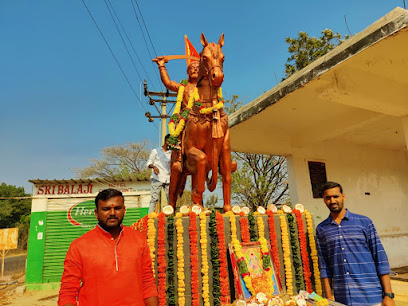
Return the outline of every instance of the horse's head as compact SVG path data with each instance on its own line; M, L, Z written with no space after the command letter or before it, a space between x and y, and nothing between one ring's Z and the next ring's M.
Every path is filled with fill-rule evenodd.
M198 77L198 84L203 79L208 79L212 87L220 87L224 79L223 69L224 55L221 49L224 44L224 35L223 33L219 39L218 44L212 43L208 43L204 35L205 34L201 34L201 42L204 47L200 54L200 63Z

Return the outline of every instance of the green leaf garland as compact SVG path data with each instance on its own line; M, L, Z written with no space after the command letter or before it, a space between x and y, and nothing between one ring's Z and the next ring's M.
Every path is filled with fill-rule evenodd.
M168 249L167 253L168 257L167 269L168 283L167 281L168 286L167 290L168 300L168 305L171 306L176 306L175 286L174 283L175 272L174 263L174 216L170 215L172 216L168 216L167 223L167 235Z
M253 212L250 212L248 216L248 219L250 227L249 229L250 233L250 239L253 243L254 242L258 241L258 236L256 228L256 222L254 217Z
M219 253L218 244L218 240L216 216L216 211L214 210L210 213L209 229L211 240L211 258L213 274L213 286L212 288L214 300L214 305L218 306L222 304L220 299L221 293L220 276L219 278L220 270Z
M290 213L288 213L287 216L290 235L290 240L292 252L293 260L293 264L295 268L295 274L297 291L306 289L305 288L303 278L303 274L302 263L299 250L299 246L297 245L298 237L296 232L295 221L295 217Z

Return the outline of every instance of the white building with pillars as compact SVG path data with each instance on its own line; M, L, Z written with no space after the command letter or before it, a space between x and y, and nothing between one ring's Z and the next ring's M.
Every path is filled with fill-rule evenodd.
M336 181L343 185L346 196L346 207L356 213L366 215L372 219L387 251L392 267L408 266L408 252L408 11L397 7L392 11L321 58L317 60L245 106L230 116L231 147L233 151L286 156L288 163L290 198L292 203L301 203L314 214L317 224L328 216L328 209L316 193L316 188L322 179Z

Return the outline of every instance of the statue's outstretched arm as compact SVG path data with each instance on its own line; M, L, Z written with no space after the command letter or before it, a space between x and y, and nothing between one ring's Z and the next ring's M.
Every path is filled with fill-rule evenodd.
M166 63L169 61L163 57L158 57L152 60L157 63L159 68L160 74L161 79L166 88L172 91L177 92L180 86L180 84L174 81L170 80L165 64Z

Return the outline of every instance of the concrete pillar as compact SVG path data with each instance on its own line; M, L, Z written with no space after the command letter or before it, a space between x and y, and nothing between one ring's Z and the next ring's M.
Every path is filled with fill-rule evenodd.
M290 156L286 156L287 164L288 177L289 187L289 194L290 200L292 204L295 204L299 202L299 196L297 182L295 167L295 163L293 155L288 155Z

